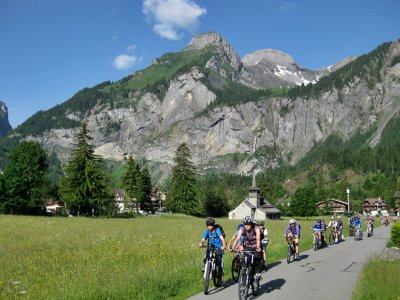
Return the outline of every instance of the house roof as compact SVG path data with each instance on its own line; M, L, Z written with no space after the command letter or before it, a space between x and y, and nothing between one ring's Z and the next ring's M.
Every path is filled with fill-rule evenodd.
M386 205L384 201L380 197L378 198L366 198L363 205L376 205L376 203L383 205Z
M282 212L278 209L274 207L262 207L258 208L258 209L268 214L269 213L280 213Z
M316 205L318 205L322 204L326 202L330 202L331 201L339 203L347 206L347 202L337 199L332 198L330 199L329 199L322 201L317 202Z
M254 209L257 207L253 205L248 201L248 199L244 200L243 203L247 205L249 207L253 209Z

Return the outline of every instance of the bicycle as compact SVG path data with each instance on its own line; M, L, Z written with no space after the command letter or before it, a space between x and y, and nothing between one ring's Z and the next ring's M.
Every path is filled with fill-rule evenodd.
M362 240L362 238L363 234L360 226L357 226L356 230L354 234L354 239L357 240Z
M371 237L372 235L372 224L368 222L367 225L367 237Z
M215 287L220 287L222 284L223 271L221 266L217 263L216 251L219 249L211 246L207 246L204 273L204 294L208 294L209 282L212 279ZM223 262L220 263L223 264Z
M242 251L243 254L241 271L239 275L238 289L239 299L244 300L248 299L250 286L251 287L253 296L258 296L260 278L254 278L255 259L254 254L256 251L252 250L250 251Z
M288 243L287 261L287 263L290 263L292 259L295 260L296 260L296 256L295 243L293 238L291 237L290 236Z
M332 245L335 243L336 237L336 233L334 229L332 227L331 232L329 236L329 244Z
M320 239L318 237L318 232L316 231L314 231L313 236L313 247L314 251L318 250L320 247Z
M234 258L233 256L231 268L232 278L234 281L238 281L239 275L240 275L241 263L242 257L240 252L232 250L235 252Z

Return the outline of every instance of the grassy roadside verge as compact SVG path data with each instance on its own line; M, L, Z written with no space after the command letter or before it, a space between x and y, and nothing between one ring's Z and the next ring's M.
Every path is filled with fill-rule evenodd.
M400 269L400 260L391 261L387 260L371 259L364 267L361 273L353 293L353 300L362 300L366 299L383 300L389 299L398 300L400 299L399 289Z

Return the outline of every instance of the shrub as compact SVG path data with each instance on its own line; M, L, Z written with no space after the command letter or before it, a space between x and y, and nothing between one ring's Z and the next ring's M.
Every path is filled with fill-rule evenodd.
M400 247L400 223L397 223L393 225L391 229L391 239L396 247Z

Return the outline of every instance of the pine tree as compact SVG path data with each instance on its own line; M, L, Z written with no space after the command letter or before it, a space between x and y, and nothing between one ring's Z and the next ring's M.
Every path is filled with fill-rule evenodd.
M49 184L47 173L46 155L44 151L37 142L29 141L22 141L14 150L10 152L9 158L9 162L4 171L1 182L2 196L0 196L0 211L4 213L29 214L39 214L44 206L44 199L46 188Z
M170 211L177 213L181 213L191 215L198 215L202 214L200 202L200 192L197 183L197 177L193 163L190 160L191 157L189 149L186 143L182 143L178 148L175 154L174 163L175 165L172 170L172 180L171 190L168 196L167 202L167 206Z
M140 196L141 209L148 212L154 213L153 204L152 206L151 196L152 186L151 179L147 166L145 166L142 171L141 173L142 177L141 188L141 198Z
M82 212L88 215L95 213L100 214L102 209L107 208L112 208L113 200L107 186L109 181L107 175L104 171L104 162L100 157L94 154L94 146L88 143L91 139L87 125L83 123L77 136L77 143L71 155L71 159L65 169L66 177L62 184L61 191L62 197L70 210L78 213Z
M125 189L127 197L129 201L136 201L136 203L140 203L140 193L142 182L142 180L140 170L138 165L131 155L130 155L128 159L127 169L121 180L122 182L121 186ZM136 206L138 212L138 206Z

